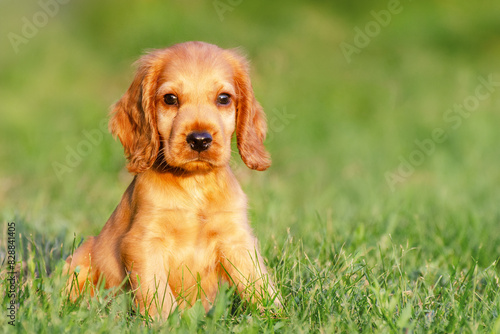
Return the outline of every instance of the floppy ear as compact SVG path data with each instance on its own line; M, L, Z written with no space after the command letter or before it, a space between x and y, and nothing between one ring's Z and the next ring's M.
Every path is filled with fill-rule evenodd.
M158 78L161 72L161 68L158 58L154 52L144 56L137 62L139 66L134 79L128 90L118 102L112 108L109 126L111 133L121 141L128 161L127 167L130 172L135 174L140 173L150 168L156 159L159 151L160 143L156 119L156 101L155 97Z
M245 58L234 51L230 51L230 59L233 65L235 85L237 93L236 128L237 145L243 161L249 168L262 171L268 168L271 164L270 155L266 150L263 143L266 137L267 127L265 115L261 106L255 98L250 79L249 74L248 62Z

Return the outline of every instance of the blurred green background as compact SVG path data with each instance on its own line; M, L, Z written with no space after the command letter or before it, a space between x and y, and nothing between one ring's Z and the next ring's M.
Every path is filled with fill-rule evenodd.
M250 199L252 224L268 257L274 240L282 241L291 236L304 242L304 251L319 255L324 247L344 245L351 252L372 247L384 247L388 240L420 249L416 266L436 259L437 265L466 264L473 258L486 268L500 254L500 130L500 93L497 86L467 117L460 117L460 126L445 120L446 111L474 95L482 77L500 79L500 3L491 1L477 3L465 1L194 1L92 1L70 0L64 4L53 1L25 1L1 0L0 77L0 211L2 222L17 221L17 232L36 235L44 242L54 239L64 243L63 253L68 253L75 233L79 238L98 233L130 182L121 145L109 133L101 131L102 139L88 147L79 146L107 115L110 106L126 91L134 74L133 62L148 49L165 47L177 42L200 40L230 48L241 47L251 60L254 90L270 121L269 147L274 165L264 173L250 171L234 156L235 171ZM435 128L446 130L447 138L420 162L408 177L391 189L386 178L388 172L396 172L401 161L420 148L414 142L430 138ZM65 164L69 152L80 149L86 152L75 166L58 177L53 163ZM346 43L356 47L357 33L370 29L367 43L347 58L340 47ZM391 2L398 8L385 25L374 18L388 12ZM52 3L48 11L40 3Z

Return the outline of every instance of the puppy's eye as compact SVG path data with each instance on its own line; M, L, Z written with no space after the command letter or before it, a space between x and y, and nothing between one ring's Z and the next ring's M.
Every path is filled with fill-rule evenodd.
M231 102L231 98L229 94L223 93L219 95L218 94L217 100L217 104L219 105L226 106L230 104Z
M172 94L167 94L164 96L164 100L167 105L178 105L178 99L176 95Z

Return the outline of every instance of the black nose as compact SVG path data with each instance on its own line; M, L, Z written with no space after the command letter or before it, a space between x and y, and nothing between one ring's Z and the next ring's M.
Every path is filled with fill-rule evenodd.
M192 149L198 152L201 152L207 150L210 146L212 141L212 137L209 133L203 132L191 132L186 138L187 143L189 144Z

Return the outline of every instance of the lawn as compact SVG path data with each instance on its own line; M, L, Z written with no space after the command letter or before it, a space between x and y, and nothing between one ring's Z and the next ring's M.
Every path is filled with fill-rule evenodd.
M274 1L143 1L139 2L42 0L30 2L1 1L0 46L0 277L1 331L25 333L100 332L341 332L447 332L500 332L500 130L500 3L477 3L462 1ZM164 324L148 321L133 311L130 293L106 299L106 291L71 304L64 293L61 272L65 257L87 236L98 234L132 178L126 171L122 147L104 128L109 108L125 91L133 78L133 62L147 50L189 40L201 40L227 47L241 47L251 60L253 88L269 119L268 147L274 163L266 172L250 171L235 153L232 168L249 198L251 222L266 262L283 297L284 309L277 313L270 309L260 310L240 302L231 289L223 289L208 315L199 304L188 310L174 313ZM9 256L15 252L15 281L11 281ZM8 316L11 300L16 309L13 327Z

